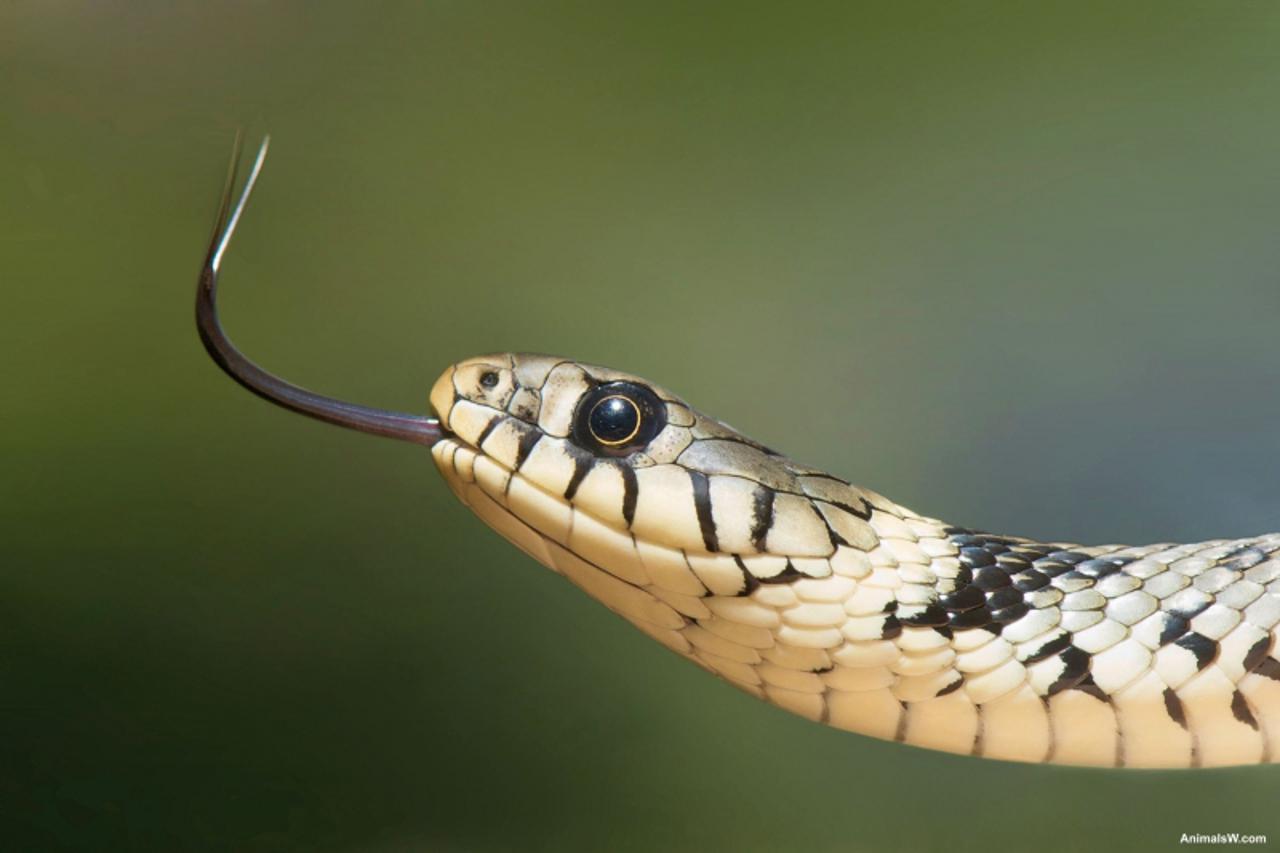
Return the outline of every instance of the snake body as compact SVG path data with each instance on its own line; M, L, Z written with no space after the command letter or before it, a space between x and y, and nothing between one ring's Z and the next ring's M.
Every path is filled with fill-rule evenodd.
M430 392L438 419L371 408L317 394L269 373L240 352L222 331L215 301L220 264L266 157L264 139L238 201L232 202L239 157L238 142L196 292L196 326L213 361L248 390L287 409L349 428L428 446L448 485L486 524L659 642L739 688L796 714L854 732L928 748L1016 761L1135 767L1193 767L1268 762L1280 758L1280 534L1186 545L1086 547L981 533L920 515L872 492L773 452L638 376L542 355L504 354L471 358L447 369Z
M1087 547L982 533L924 517L877 494L772 452L640 377L542 355L502 354L461 361L439 377L430 398L446 433L431 449L438 468L457 497L494 530L667 647L754 696L815 721L862 734L950 752L1017 761L1129 767L1193 767L1267 762L1280 755L1280 653L1274 637L1280 618L1280 535L1185 545Z

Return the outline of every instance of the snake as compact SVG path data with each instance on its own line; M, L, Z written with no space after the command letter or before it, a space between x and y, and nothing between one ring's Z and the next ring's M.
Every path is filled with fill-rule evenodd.
M541 354L503 353L466 358L445 369L428 394L434 417L370 408L315 394L265 371L235 348L219 323L215 293L221 261L263 165L269 140L265 139L234 205L240 149L238 140L197 289L197 328L212 359L245 388L281 406L327 422L428 447L447 486L485 525L664 646L740 690L807 719L859 734L945 752L1010 761L1125 768L1189 768L1280 761L1280 534L1186 544L1086 546L993 534L940 521L764 446L646 379L612 369Z

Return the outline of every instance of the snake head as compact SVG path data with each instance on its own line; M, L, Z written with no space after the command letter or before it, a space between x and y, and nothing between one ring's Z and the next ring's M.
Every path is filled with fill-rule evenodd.
M599 585L603 575L663 599L671 595L745 595L760 584L830 576L834 560L868 551L877 543L869 519L878 496L786 458L695 409L666 389L628 373L549 356L528 354L494 354L467 359L447 369L433 387L430 398L446 436L432 448L437 465L456 495L497 531L553 570Z
M439 379L431 392L431 404L450 433L511 469L521 469L536 445L549 439L540 456L547 455L553 446L563 457L560 474L572 481L575 466L584 477L596 460L615 470L634 470L675 463L694 440L694 432L730 436L765 454L770 452L719 423L694 411L669 391L640 378L605 368L537 354L500 354L475 357L452 366ZM538 468L538 485L562 492L569 484L546 479L551 472Z

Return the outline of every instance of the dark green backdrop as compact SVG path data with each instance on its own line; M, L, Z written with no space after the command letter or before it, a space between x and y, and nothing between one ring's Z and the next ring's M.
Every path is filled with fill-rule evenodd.
M1026 535L1098 542L1234 537L1280 527L1280 143L1280 9L1274 2L785 4L92 2L0 2L0 800L6 850L1163 850L1185 833L1264 832L1280 843L1278 768L1148 774L1018 766L920 752L814 726L731 690L651 642L490 534L446 493L424 452L317 425L252 399L208 363L191 326L192 288L235 127L274 134L273 156L225 269L224 318L233 337L267 366L309 386L366 403L419 411L439 369L473 352L543 350L618 366L657 380L765 442L950 521Z

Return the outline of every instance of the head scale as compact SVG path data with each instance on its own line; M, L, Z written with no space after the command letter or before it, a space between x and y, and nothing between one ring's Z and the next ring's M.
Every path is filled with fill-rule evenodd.
M666 389L629 374L545 355L499 354L470 358L444 371L429 395L445 436L432 450L438 467L455 494L485 522L541 562L568 577L651 633L655 623L641 614L663 613L657 625L678 630L683 615L668 605L672 596L742 596L761 585L830 575L837 551L851 552L875 545L865 493L835 478L796 464L694 409Z

